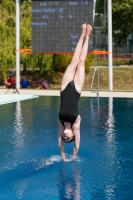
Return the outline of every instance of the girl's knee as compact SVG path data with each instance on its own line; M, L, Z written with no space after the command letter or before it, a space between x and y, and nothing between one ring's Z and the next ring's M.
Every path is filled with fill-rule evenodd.
M78 62L78 65L83 66L85 65L85 59L80 58Z
M72 58L71 63L70 64L75 66L76 65L78 64L79 59L77 58Z

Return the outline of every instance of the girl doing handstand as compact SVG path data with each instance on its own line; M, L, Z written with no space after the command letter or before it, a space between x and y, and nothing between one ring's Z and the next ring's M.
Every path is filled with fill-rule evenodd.
M59 124L58 142L59 146L61 155L64 161L70 161L75 159L79 149L80 141L80 126L81 118L79 114L78 113L78 101L81 94L84 83L85 75L85 61L87 56L88 50L89 37L91 33L92 29L92 27L88 24L84 24L81 26L82 32L80 38L78 42L72 59L64 74L62 81L61 88L61 102L60 107L58 124ZM73 141L74 139L74 146L72 156L70 159L66 159L65 154L64 145L63 141L68 143Z

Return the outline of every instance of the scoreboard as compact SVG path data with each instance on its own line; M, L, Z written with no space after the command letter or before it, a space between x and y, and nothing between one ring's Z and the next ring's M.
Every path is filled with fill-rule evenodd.
M36 0L32 0L32 52L35 53L70 53L74 52L76 46L80 36L81 32L81 25L84 23L90 24L92 27L93 23L93 0L70 0L72 1L64 0L60 0L56 1L50 0L44 1ZM89 51L92 51L93 46L92 35L93 34L91 34L89 42Z

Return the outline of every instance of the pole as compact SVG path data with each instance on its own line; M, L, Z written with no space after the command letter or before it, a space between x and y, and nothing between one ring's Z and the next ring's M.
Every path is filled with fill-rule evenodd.
M20 10L19 7L20 9L20 4L19 0L16 0L16 88L19 89L20 89L20 54L17 50L21 49L20 48L20 16L19 18L20 14Z
M93 3L93 23L94 25L95 14L96 2L96 0L94 0Z
M108 55L108 60L109 76L109 91L113 91L113 68L112 64L113 66L112 57L112 0L108 0L108 50L110 53Z

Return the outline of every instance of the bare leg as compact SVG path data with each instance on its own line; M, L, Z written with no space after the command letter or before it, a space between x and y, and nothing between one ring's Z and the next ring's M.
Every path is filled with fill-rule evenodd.
M76 73L74 79L75 85L78 92L80 93L82 92L83 84L84 86L85 72L85 63L88 51L89 35L91 34L92 28L90 25L87 25L87 28L85 40L83 45L79 60Z
M77 46L76 46L74 54L71 62L67 68L64 74L62 81L61 87L61 91L64 90L68 83L73 80L75 75L76 69L79 59L83 44L86 32L86 24L84 24L80 27L82 28L82 33L78 42Z

